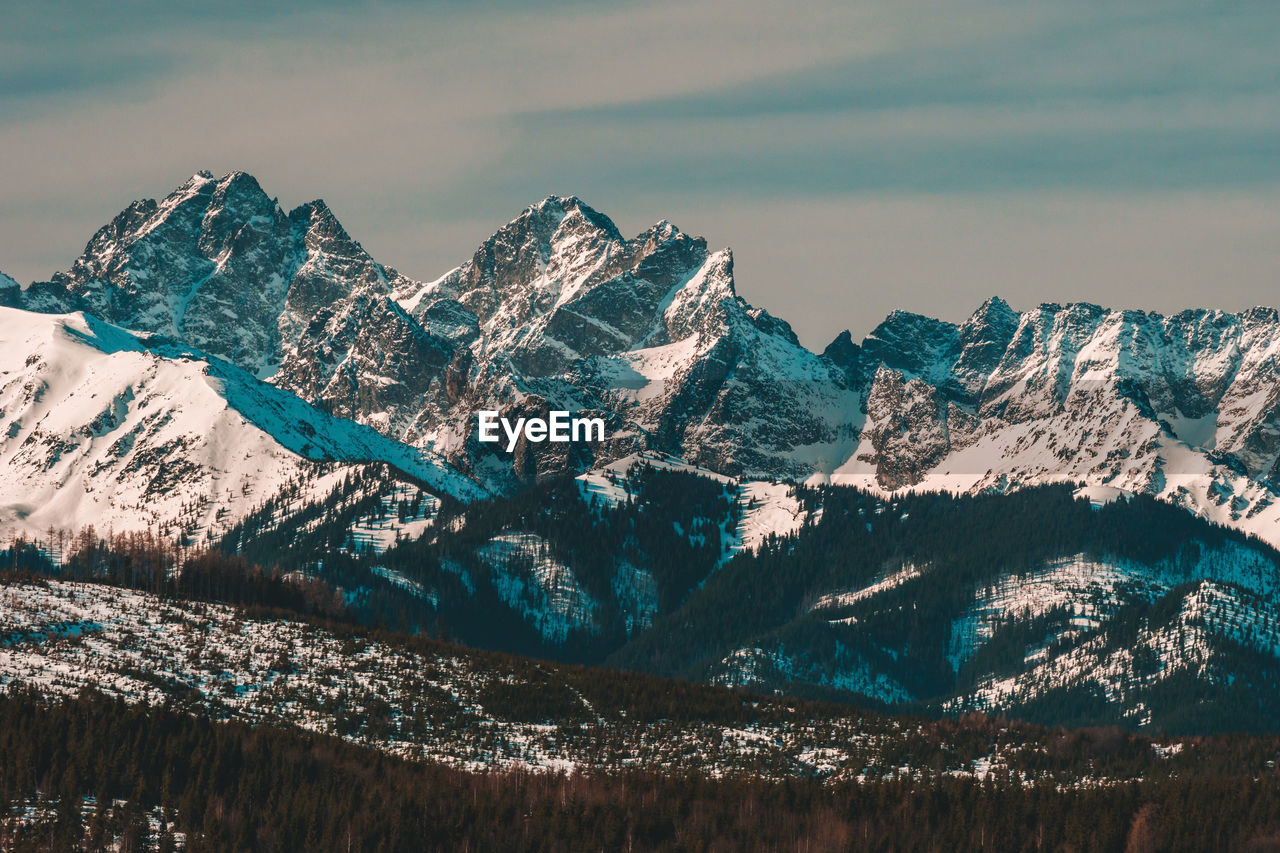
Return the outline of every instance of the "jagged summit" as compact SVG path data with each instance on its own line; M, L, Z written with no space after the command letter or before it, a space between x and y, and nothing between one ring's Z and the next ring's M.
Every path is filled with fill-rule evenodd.
M616 414L626 439L605 452L611 455L657 445L675 452L712 453L720 460L769 459L766 467L795 472L776 455L787 418L771 409L767 421L777 422L776 433L763 442L734 436L738 416L721 417L715 427L724 435L714 441L691 442L711 409L725 405L735 367L751 377L776 354L824 375L831 370L799 345L788 325L743 302L735 292L731 251L708 252L705 239L688 235L664 219L630 240L621 236L613 222L574 197L550 196L496 231L468 261L436 281L395 292L397 300L436 338L454 346L443 399L429 400L410 422L401 420L405 435L453 447L467 443L473 426L455 414L503 400L532 399L541 407L560 401L571 408L599 408ZM790 439L836 435L833 424L795 428ZM755 340L763 337L777 345L757 348ZM574 463L550 459L551 470ZM821 393L837 393L825 377ZM751 446L745 451L728 449L733 442ZM796 411L798 422L812 414Z
M852 339L852 335L850 330L847 329L840 332L824 350L823 354L829 357L836 358L843 358L842 354L852 352L857 349L859 349Z
M554 533L519 529L528 513L448 513L453 540L421 578L371 572L414 598L413 608L482 607L485 633L613 643L598 616L616 604L626 629L674 631L679 671L768 690L797 680L898 702L947 695L919 676L955 678L954 709L995 707L1013 694L1039 701L1082 679L1125 701L1130 720L1145 712L1132 687L1236 659L1208 647L1218 639L1274 652L1276 562L1256 543L1209 528L1154 562L1099 554L1128 517L1163 533L1163 516L1143 500L1099 512L1103 539L1083 538L1023 566L1021 534L1064 517L1095 517L1087 505L1142 492L1280 545L1280 317L1274 309L1157 313L1051 302L1021 311L992 296L959 324L896 310L860 342L845 330L818 355L801 346L787 323L737 295L733 255L662 220L631 238L575 196L550 196L526 208L435 281L417 282L374 260L321 199L286 211L247 172L197 173L164 198L137 200L95 233L71 267L25 290L0 273L0 311L0 524L31 530L91 524L196 536L230 530L308 547L348 584L346 562L327 559L375 521L388 539L430 526L422 491L465 499L513 492L552 475L577 475L579 490L548 490L570 520L617 500L649 513L637 460L707 478L720 516L669 517L634 525L662 531L662 564L681 559L665 542L673 532L716 566L772 533L850 537L821 553L874 556L826 568L763 623L707 652L698 602L737 600L731 595L671 595L643 543L592 557L591 572ZM1022 501L969 500L954 535L971 540L993 523L1014 545L979 578L952 570L937 497L906 498L906 490L997 494L1048 483L1072 484L1022 497L1045 508L1003 521ZM513 420L565 409L606 421L606 440L564 445L517 440L513 451L477 441L476 412L492 409ZM902 602L916 602L939 642L903 642ZM786 480L859 486L879 494L794 493ZM978 646L1022 636L1011 668ZM742 584L735 567L693 580Z
M301 204L289 211L288 215L291 220L307 222L313 228L321 228L332 235L348 241L352 239L329 206L323 199L318 198Z
M64 312L82 310L129 328L165 334L227 359L260 375L269 375L290 358L317 312L331 309L361 286L380 286L386 296L397 274L378 265L347 233L322 200L303 204L286 214L249 173L235 170L217 178L201 170L162 200L146 199L134 202L96 233L70 269L33 285L20 297L8 297L4 301L34 310Z
M235 170L218 177L202 170L163 199L135 201L96 234L73 267L23 292L0 288L3 302L45 312L83 311L139 332L156 332L224 358L326 410L373 426L394 439L443 451L497 489L647 447L693 454L727 468L801 476L806 469L785 457L796 445L847 443L837 426L840 412L857 404L830 364L802 348L787 323L745 303L736 293L731 250L709 251L706 242L663 220L627 239L610 219L575 196L551 195L530 206L480 244L472 258L429 284L411 280L372 259L321 199L284 211L251 174ZM606 410L616 421L617 443L583 458L489 459L474 444L472 413L478 408L527 406ZM821 415L790 405L786 394L758 393L770 377L793 377L803 394L826 400ZM829 447L819 454L832 459L841 452Z
M747 303L736 292L733 255L663 220L628 239L609 218L575 196L550 195L525 209L480 244L470 258L430 283L413 280L374 260L321 199L285 211L247 172L197 173L164 199L135 201L96 233L70 268L24 290L0 277L0 303L45 312L81 311L140 332L155 332L223 358L330 412L376 428L390 439L439 452L494 490L508 490L558 471L576 471L646 449L679 455L726 474L804 479L811 476L880 488L1007 489L1034 482L1070 480L1158 494L1219 520L1246 526L1280 542L1276 483L1280 481L1280 320L1274 310L1184 311L1171 317L1081 303L1046 303L1022 312L992 296L960 324L895 310L860 342L843 332L819 356L802 347L785 321ZM529 415L555 408L600 412L609 419L610 443L575 449L520 447L514 459L477 444L472 419L479 408Z
M588 205L575 195L566 196L550 195L539 202L526 208L526 215L557 217L562 220L567 217L576 215L593 227L605 232L615 239L622 240L622 235L610 218Z
M1007 301L998 295L993 295L985 300L973 313L970 318L999 316L1003 317L1016 316L1019 312L1013 309Z

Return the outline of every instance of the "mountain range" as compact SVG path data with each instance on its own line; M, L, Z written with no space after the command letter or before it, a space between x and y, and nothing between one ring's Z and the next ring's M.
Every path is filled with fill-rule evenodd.
M733 258L664 221L627 240L607 218L576 198L548 197L484 240L472 258L429 284L415 281L373 260L320 200L285 211L245 172L216 178L202 171L164 199L134 202L95 235L68 270L24 287L0 278L0 304L43 313L81 313L185 349L188 360L220 359L328 414L371 427L392 441L438 456L489 494L508 494L551 474L587 471L643 450L660 451L731 477L853 484L886 492L907 488L971 492L1058 481L1157 495L1200 514L1280 542L1280 508L1274 506L1280 451L1280 318L1272 308L1244 312L1186 311L1171 317L1078 304L1041 306L1021 313L993 297L961 325L896 311L859 344L843 332L819 355L805 349L785 322L749 305L735 292ZM605 416L609 439L593 447L520 444L512 456L476 441L475 412L482 408L515 416L564 409ZM3 426L18 433L32 417L8 405Z
M1078 303L1019 311L992 297L961 324L895 311L859 343L844 331L819 354L804 348L787 324L737 295L732 255L663 221L630 239L579 198L552 196L527 208L436 281L418 282L374 260L320 200L286 211L247 173L196 174L161 201L136 201L95 234L68 270L24 286L0 274L0 526L38 535L57 528L144 529L209 544L340 586L351 605L415 629L450 633L472 644L732 684L944 709L1039 708L1054 691L1075 690L1070 707L1139 725L1179 721L1167 697L1182 677L1261 702L1272 675L1280 530L1280 314L1190 310L1171 316ZM513 452L477 440L475 412L493 409L512 419L561 409L605 419L607 440L588 444L518 443ZM1001 543L1042 523L1061 534L1025 551L964 552L965 536ZM1159 524L1178 526L1175 547L1150 553L1112 530L1127 523L1160 540ZM720 619L746 589L768 604L733 627Z

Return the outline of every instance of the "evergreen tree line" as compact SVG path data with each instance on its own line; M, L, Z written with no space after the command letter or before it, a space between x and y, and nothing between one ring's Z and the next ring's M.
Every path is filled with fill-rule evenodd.
M8 581L27 577L98 583L143 591L166 597L318 615L335 619L349 618L342 597L322 580L298 576L286 577L277 569L268 571L238 555L229 555L213 548L184 546L180 540L165 538L148 531L139 531L101 535L91 525L75 534L55 533L50 536L62 558L58 564L49 558L50 547L16 536L5 550L0 550L0 570Z
M833 697L837 692L821 686L825 675L867 663L876 671L887 673L930 708L988 676L1012 675L1022 669L1026 652L1062 630L1074 615L1059 607L1034 618L1000 619L992 639L957 670L953 665L953 624L965 616L983 588L1010 577L1016 580L1062 556L1161 565L1176 584L1155 602L1141 595L1123 596L1112 623L1074 635L1073 644L1101 636L1104 649L1128 648L1138 630L1163 628L1198 584L1203 554L1231 543L1252 549L1280 570L1280 553L1246 534L1208 522L1151 497L1137 496L1098 508L1073 497L1071 485L1053 485L998 495L913 494L889 500L848 488L799 489L800 501L823 510L820 519L788 537L770 537L757 552L741 554L693 590L679 608L660 615L651 629L607 657L606 665L695 679L713 676L729 653L742 648L781 649L804 664L777 678L764 671L759 687L808 696ZM1182 731L1273 730L1280 725L1280 670L1274 658L1223 640L1213 646L1228 668L1215 685L1175 680L1160 689L1152 724ZM1120 719L1117 709L1091 693L1081 692L1017 709L1030 718L1049 723L1103 723ZM880 577L902 572L903 580L875 596L812 612L812 606L822 595L864 587ZM874 696L853 700L875 705Z
M1061 608L1031 619L1000 619L991 640L957 667L951 629L985 586L1068 555L1171 566L1186 578L1158 601L1131 594L1097 631L1073 632L1047 646L1052 655L1100 635L1104 649L1129 649L1136 635L1168 624L1196 586L1205 551L1235 542L1280 565L1280 555L1263 543L1149 497L1138 496L1096 508L1074 497L1070 485L1047 486L1001 495L915 494L887 500L852 488L795 488L798 501L821 516L790 536L769 538L757 551L725 560L725 532L735 530L741 510L721 483L691 474L642 466L617 483L626 496L616 504L585 496L573 478L552 478L514 496L462 504L444 499L429 535L373 555L346 548L351 523L372 513L416 514L404 500L388 509L381 496L398 483L393 473L373 467L346 475L323 500L308 503L284 525L273 522L306 491L304 484L248 517L213 548L191 548L144 533L112 536L52 534L40 548L20 539L0 555L0 567L108 582L170 595L310 613L524 655L706 680L736 648L785 649L797 663L785 676L763 672L759 688L880 708L880 699L829 686L829 673L860 667L888 674L930 709L989 677L1015 675L1029 650L1063 634L1075 614ZM1265 732L1280 726L1280 668L1274 658L1233 640L1211 640L1221 672L1172 679L1142 701L1154 710L1151 725L1186 732L1240 729ZM548 559L565 564L596 605L588 627L549 641L495 585L495 571L529 578L536 562ZM1087 688L1011 701L1026 718L1046 723L1099 724L1122 721L1118 708ZM656 589L656 620L647 631L635 624L618 585L633 568L648 573ZM846 606L810 612L817 598L908 569L917 571L894 588ZM537 553L516 554L497 567L484 547L508 531L533 534L541 543ZM1156 664L1138 655L1133 675L1141 679ZM62 555L61 567L50 566L48 554Z
M629 772L591 776L507 771L472 773L396 758L328 737L194 717L163 707L132 706L87 692L51 705L27 692L0 696L0 801L10 805L0 823L0 847L13 851L173 849L175 833L185 833L187 850L546 850L727 850L731 849L1017 851L1272 850L1280 846L1280 786L1275 775L1200 774L1098 786L1024 785L1001 774L980 782L949 777L829 783L803 778L781 782ZM1064 735L1063 750L1113 748L1107 741ZM18 821L15 809L35 800L51 815L37 820ZM143 816L158 806L165 819L159 833L149 831ZM96 797L97 809L81 810L85 797Z

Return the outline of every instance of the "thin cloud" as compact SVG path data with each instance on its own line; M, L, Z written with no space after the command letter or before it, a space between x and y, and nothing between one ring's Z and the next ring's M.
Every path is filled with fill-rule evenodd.
M552 160L559 149L579 168L610 176L619 189L659 185L674 189L819 195L877 190L941 192L1076 187L1151 189L1220 188L1274 184L1280 179L1280 17L1266 4L1077 4L1038 4L1004 29L962 29L950 38L898 39L872 54L757 77L748 81L663 96L548 110L526 110L512 117L513 131Z
M660 2L316 2L187 4L153 1L6 3L0 55L0 269L29 281L69 265L91 233L135 197L161 196L197 169L247 169L288 206L322 195L375 257L426 280L468 258L478 242L528 204L551 193L581 195L632 234L663 217L740 251L737 269L745 293L820 341L846 326L870 328L887 304L938 306L930 276L941 271L958 306L1000 293L1019 305L1073 298L1061 263L1099 240L1097 222L1114 234L1079 286L1086 299L1124 290L1155 306L1156 287L1135 291L1145 256L1159 250L1160 306L1271 302L1280 263L1280 97L1280 19L1272 1L1134 0L882 0L788 6L754 0L664 0ZM1068 195L1074 214L1047 231L1010 206L1049 212ZM894 231L867 242L852 235L888 216ZM993 251L1007 258L998 265L974 259ZM874 249L886 241L905 248L886 254ZM1176 205L1176 220L1156 215Z
M943 43L908 41L878 53L755 78L735 85L693 90L679 95L544 111L528 110L519 117L531 121L657 121L879 113L933 107L1026 108L1057 105L1072 109L1093 105L1280 95L1280 68L1274 49L1280 42L1280 17L1273 8L1254 4L1186 6L1176 13L1148 8L1142 15L1122 4L1110 12L1082 3L1076 16L1048 18L1036 26L976 33Z

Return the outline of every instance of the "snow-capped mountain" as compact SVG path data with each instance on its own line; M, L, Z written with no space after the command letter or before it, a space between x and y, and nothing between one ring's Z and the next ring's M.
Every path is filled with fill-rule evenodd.
M551 197L527 210L481 245L472 259L431 284L417 283L374 261L342 228L321 200L285 212L249 175L237 171L217 179L199 172L162 201L137 201L96 234L71 269L22 290L0 286L0 302L46 312L84 311L127 328L158 333L219 356L335 414L373 426L392 438L439 452L492 488L509 490L551 472L585 469L648 448L676 453L727 472L802 478L816 465L832 467L849 455L857 438L858 399L830 362L802 348L787 324L745 303L734 291L732 256L663 222L628 241L607 218L575 198ZM569 456L562 449L518 447L513 459L476 443L474 413L479 408L531 415L553 408L595 412L608 417L610 441Z
M633 239L624 239L610 220L575 198L551 197L531 207L485 242L469 261L433 283L400 290L396 298L434 335L455 339L462 353L448 379L447 409L423 408L411 428L453 459L475 458L473 410L486 408L544 411L549 407L604 412L612 440L586 460L523 459L524 447L517 448L516 474L606 462L643 449L661 450L730 475L793 477L807 475L815 461L843 459L854 446L859 418L858 400L831 363L802 348L787 324L748 304L735 293L731 251L708 252L704 239L691 237L664 220Z
M391 441L372 429L327 414L225 362L159 336L138 336L85 314L47 315L0 307L0 526L38 532L53 527L75 530L90 524L106 529L152 528L173 535L216 534L292 480L314 478L324 471L340 474L364 463L385 462L439 492L469 499L483 491L431 454Z
M593 470L642 451L661 452L742 480L790 479L864 486L884 492L914 488L973 492L1057 481L1081 482L1097 489L1151 493L1280 543L1280 505L1275 500L1280 461L1280 320L1274 310L1184 312L1172 317L1079 304L1018 311L993 298L961 325L896 311L859 344L845 332L819 355L802 348L786 323L748 304L736 294L732 255L663 221L631 239L578 198L552 196L530 207L482 243L472 258L431 283L416 282L373 260L319 200L286 212L248 174L234 172L219 178L199 172L162 201L137 201L96 234L70 269L24 289L0 279L0 302L42 312L81 311L138 332L152 332L222 358L329 413L372 427L394 442L439 455L494 493L512 493L550 475ZM513 454L478 441L474 413L484 408L515 418L563 408L606 419L607 441L573 445L518 443Z
M802 347L787 324L737 296L732 255L663 221L630 239L578 198L553 196L531 206L481 244L471 259L426 284L375 262L320 200L286 211L247 174L197 174L162 201L137 201L97 233L70 269L24 288L1 274L0 361L0 529L152 528L168 536L201 537L255 561L332 584L366 617L479 645L773 690L844 694L951 709L1040 708L1048 695L1095 703L1095 717L1158 725L1193 686L1222 703L1240 691L1262 704L1280 652L1276 636L1278 556L1263 543L1198 522L1166 549L1166 529L1191 521L1146 495L1280 545L1280 316L1273 310L1184 312L1171 317L1078 304L1018 311L994 297L960 325L897 311L859 343L846 331L819 355ZM513 453L478 441L475 413L486 408L514 417L564 409L605 419L608 439L587 444L517 443Z
M1053 481L1081 482L1096 487L1154 494L1215 520L1253 532L1273 543L1280 542L1280 508L1275 505L1280 445L1280 320L1275 310L1259 308L1237 314L1189 310L1171 317L1135 311L1112 311L1091 304L1047 305L1020 314L998 299L991 299L961 326L901 312L891 315L858 347L845 334L827 349L827 356L842 364L865 394L866 420L858 449L846 463L827 473L831 482L889 490L915 488L976 492Z
M161 201L136 201L96 233L70 269L20 291L0 286L0 303L54 313L82 311L131 329L162 334L234 363L342 416L361 410L367 423L386 425L371 413L417 397L426 389L415 380L439 373L441 347L388 298L403 277L376 262L348 235L322 200L305 203L287 213L247 173L233 172L218 179L200 171Z

